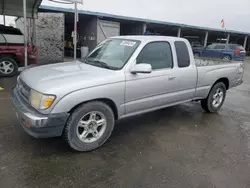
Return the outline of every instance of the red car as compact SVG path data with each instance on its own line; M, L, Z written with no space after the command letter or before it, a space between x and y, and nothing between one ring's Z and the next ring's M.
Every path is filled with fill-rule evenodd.
M24 42L24 36L20 30L12 27L8 27L6 26L0 25L0 77L3 76L13 76L17 74L18 73L18 69L19 67L23 67L25 63ZM38 53L37 49L34 45L30 44L28 44L28 65L35 64L39 63L38 62Z

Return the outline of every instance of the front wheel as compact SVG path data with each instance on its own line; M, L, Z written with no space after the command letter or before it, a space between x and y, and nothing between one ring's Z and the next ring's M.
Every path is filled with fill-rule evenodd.
M17 63L13 58L9 57L3 57L1 58L0 59L0 76L8 77L13 76L15 76L18 72L18 65Z
M202 100L201 101L201 105L203 109L207 112L212 113L219 111L219 110L222 106L224 102L226 95L226 87L224 83L220 82L218 83L216 83L211 90L207 98Z
M71 148L78 151L90 151L95 149L103 145L107 140L110 136L113 130L115 121L114 119L114 115L112 110L109 106L104 103L97 101L93 101L95 102L90 102L82 105L77 108L70 116L64 131L63 135L65 139Z

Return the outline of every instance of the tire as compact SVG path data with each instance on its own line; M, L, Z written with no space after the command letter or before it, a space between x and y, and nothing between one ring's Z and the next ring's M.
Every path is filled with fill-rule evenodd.
M224 83L220 82L218 83L216 83L211 90L207 98L202 100L201 101L201 105L204 110L209 113L214 113L218 111L219 111L223 104L225 100L226 94L226 87ZM220 91L223 93L218 94L217 95L218 91ZM214 97L216 94L217 96L214 100ZM222 98L218 97L221 96ZM216 102L217 100L218 102L218 103Z
M111 134L114 128L115 121L114 114L112 110L109 106L102 102L96 101L92 101L94 102L89 102L79 106L70 116L63 132L63 136L66 141L71 148L77 151L91 151L103 145L107 141ZM96 119L100 118L98 116L102 117L107 122L102 125L106 128L101 127L100 131L97 135L101 135L100 137L98 136L95 137L93 133L97 131L87 133L92 131L92 126L94 127L91 122L92 122L91 117L93 113L96 113L95 118ZM80 120L85 123L80 125ZM82 136L85 131L87 136ZM100 121L101 119L97 121L96 122ZM83 125L84 127L80 127Z
M222 58L222 60L227 61L231 61L232 60L231 56L227 55L224 55Z
M1 58L0 59L0 76L5 77L9 77L17 75L18 71L18 65L17 63L13 58L9 57L3 57Z
M200 54L198 53L194 53L194 57L198 58L199 56L200 58Z

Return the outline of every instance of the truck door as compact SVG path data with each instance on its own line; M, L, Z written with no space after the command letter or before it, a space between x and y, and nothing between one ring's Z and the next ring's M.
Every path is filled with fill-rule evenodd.
M151 65L153 70L151 74L132 74L129 72L126 73L126 81L125 104L126 114L132 114L154 109L192 100L194 96L195 92L197 76L196 67L194 63L194 58L190 57L190 52L193 52L189 44L189 51L187 42L181 41L173 42L169 43L165 41L163 42L153 42L146 45L141 51L136 60L136 63L147 63ZM176 54L172 53L172 49L176 49Z
M126 114L133 114L159 107L170 103L168 94L171 90L171 85L170 76L172 73L174 63L173 62L173 56L170 43L166 41L153 42L146 44L139 54L133 66L136 64L145 63L152 65L152 71L150 74L142 73L132 74L129 69L126 73L126 83L125 100L125 104Z

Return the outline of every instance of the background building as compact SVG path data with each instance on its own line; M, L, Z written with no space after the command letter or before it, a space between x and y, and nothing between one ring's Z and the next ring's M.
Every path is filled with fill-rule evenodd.
M207 46L207 45L215 42L224 43L234 43L241 44L248 51L250 50L250 46L248 40L250 33L221 29L217 29L174 23L130 17L121 16L104 13L79 10L78 22L77 45L77 57L81 58L81 47L87 47L90 51L99 43L106 38L119 35L161 35L182 37L187 38L193 47L202 46ZM39 47L40 61L41 64L58 62L63 61L64 57L73 57L73 42L72 33L74 29L74 10L72 9L52 6L41 5L39 9L38 19L34 22L30 21L29 24L28 35L31 41L32 41ZM16 20L16 26L22 30L23 30L23 23L21 17ZM32 29L34 23L35 23L35 29Z

